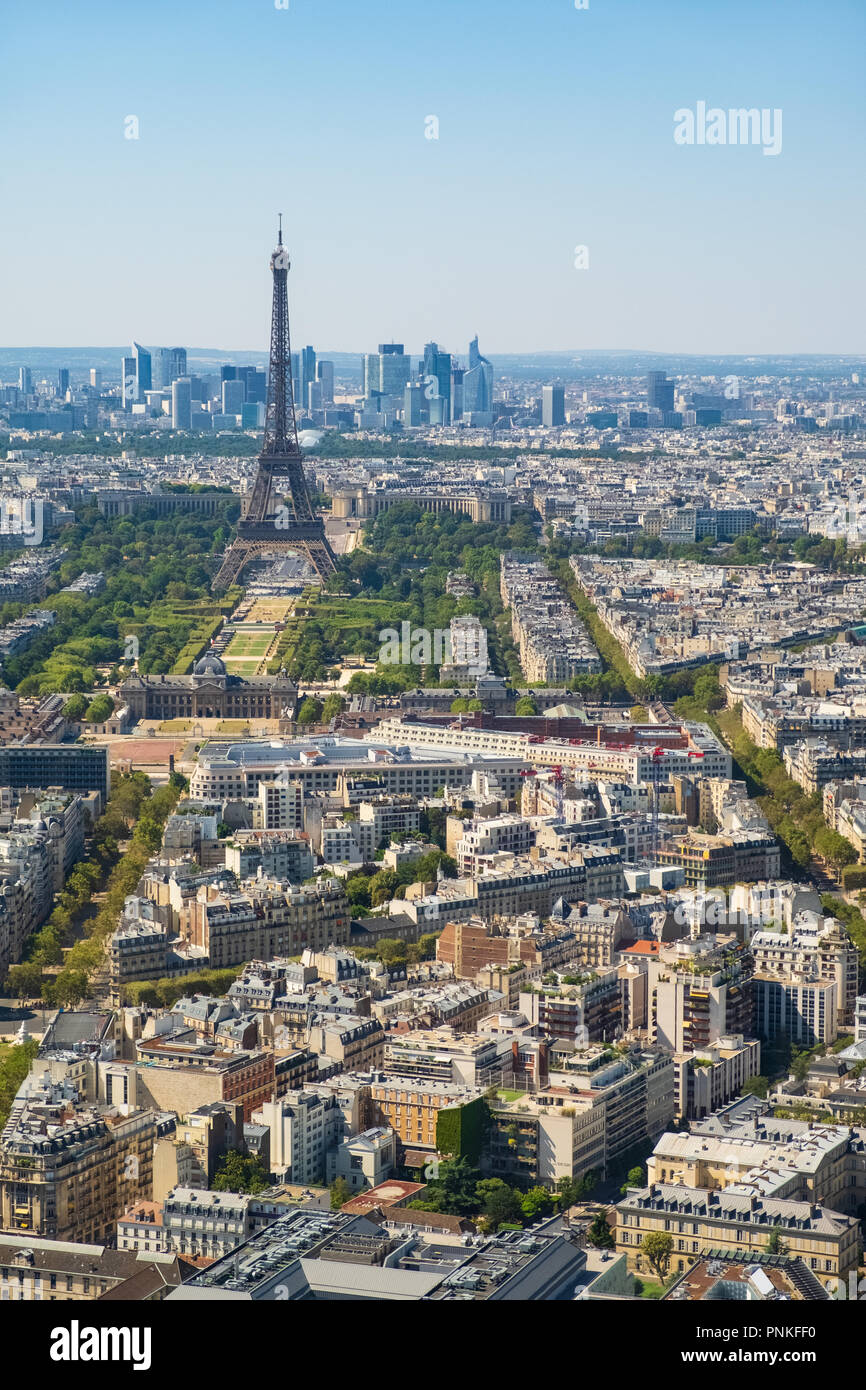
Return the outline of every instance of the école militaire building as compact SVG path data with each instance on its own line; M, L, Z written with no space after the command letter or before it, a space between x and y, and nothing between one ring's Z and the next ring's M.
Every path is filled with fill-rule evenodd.
M221 658L210 650L195 665L190 675L130 675L120 688L120 695L134 719L155 719L166 720L174 718L273 719L292 716L298 689L286 675L247 678L229 674Z

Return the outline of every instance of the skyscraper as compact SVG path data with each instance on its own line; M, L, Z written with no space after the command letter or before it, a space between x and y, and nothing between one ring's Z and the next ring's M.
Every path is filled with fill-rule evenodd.
M555 385L545 385L542 391L542 425L550 429L565 425L565 394L564 387Z
M153 389L168 389L171 384L169 377L169 366L168 359L169 349L157 347L152 350L152 375Z
M29 367L23 366L19 368L18 381L18 390L27 395L33 394L32 372Z
M132 356L123 356L122 361L122 404L124 409L128 410L137 399L136 359Z
M414 427L422 424L425 411L424 387L422 381L410 382L406 386L404 391L403 420L405 426Z
M267 395L267 375L265 371L253 368L247 376L247 402L266 404Z
M477 335L469 344L469 367L463 377L463 414L468 417L478 416L486 417L474 422L481 424L492 422L493 404L493 368L491 363L479 353Z
M169 358L171 378L171 383L179 377L183 377L187 375L187 353L185 348L181 347L174 347L169 349Z
M309 408L308 403L309 395L308 386L316 380L316 354L314 348L308 345L301 351L300 372L300 407L305 410Z
M177 347L170 348L162 347L153 349L152 356L152 377L154 389L168 390L176 379L187 375L187 364L186 349Z
M410 359L404 352L403 344L393 343L380 343L377 353L365 354L362 360L362 392L365 397L391 397L401 402L411 375L411 366Z
M145 392L152 389L152 361L150 352L133 341L133 354L135 365L136 392L135 401L144 401Z
M405 354L403 343L381 343L379 347L379 390L385 395L400 398L403 394L411 374L410 358Z
M241 415L245 397L245 383L240 380L224 380L222 384L222 410L225 415Z
M362 395L366 398L380 394L379 353L370 353L362 355Z
M191 383L189 377L182 377L175 380L172 384L172 428L176 430L191 430Z
M464 369L454 365L451 372L451 396L452 418L455 423L462 418L464 410L464 383L466 374Z
M424 378L425 398L429 402L430 422L444 425L451 422L451 375L452 361L451 354L441 351L437 343L431 342L424 347L423 372Z
M647 374L647 385L648 405L665 413L672 412L674 403L674 382L668 380L665 373L660 371L652 371Z
M91 388L99 392L102 390L102 373L101 369L95 368L91 368L89 372L89 380Z
M265 402L266 398L267 378L265 373L251 366L243 366L236 369L236 380L243 383L245 388L245 402Z
M321 385L322 405L333 403L334 397L334 367L333 362L326 360L320 360L317 364L317 379Z
M61 398L65 398L66 394L69 389L69 369L61 367L58 371L58 394Z

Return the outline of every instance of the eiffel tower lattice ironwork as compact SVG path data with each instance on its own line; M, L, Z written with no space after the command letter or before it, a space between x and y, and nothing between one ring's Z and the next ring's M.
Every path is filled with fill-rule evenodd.
M282 240L281 222L277 246L272 255L273 298L268 386L264 441L248 503L212 587L222 592L238 579L249 560L258 554L295 552L304 555L323 581L335 570L334 555L326 538L323 520L312 509L297 433L292 382L287 286L290 261Z

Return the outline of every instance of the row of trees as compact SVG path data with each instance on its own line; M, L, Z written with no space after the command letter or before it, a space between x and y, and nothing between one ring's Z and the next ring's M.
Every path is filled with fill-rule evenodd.
M627 698L646 698L650 693L647 683L638 678L632 670L619 643L607 630L598 615L595 607L580 588L567 561L563 559L553 566L554 573L588 631L605 667L604 673L576 677L568 684L576 691L592 699L623 700Z
M861 975L866 971L866 920L860 910L852 904L828 894L823 896L822 903L825 912L840 919L845 925L851 939L858 951Z
M40 439L40 453L54 457L65 457L82 455L119 458L123 455L163 461L165 448L164 436L158 433L152 437L139 431L108 433L102 431L89 430ZM258 432L232 431L223 433L203 432L172 432L171 441L172 453L188 456L255 457L262 446ZM179 486L164 484L165 490L182 491L211 490L195 484ZM6 433L0 435L0 450L3 454L17 436ZM20 446L21 438L18 434L17 439Z
M660 699L675 702L675 711L683 718L706 718L709 713L722 707L724 700L718 681L718 667L713 665L663 676L638 677L631 667L620 644L604 625L590 599L583 593L567 561L563 559L552 567L561 585L575 607L594 643L605 667L604 672L576 676L569 683L569 687L589 700L618 702L630 699L637 701Z
M180 998L187 995L203 994L218 998L225 994L244 968L240 966L232 968L204 970L174 978L168 977L162 979L133 981L124 987L124 1002L133 1005L146 1005L169 1008Z
M143 773L113 774L110 799L94 830L90 857L76 864L45 923L28 939L22 963L9 968L7 987L20 998L41 994L48 1003L67 1005L77 1003L87 995L90 977L102 962L107 938L116 927L127 896L134 892L149 858L161 844L163 826L187 783L179 774L172 774L168 784L153 791L149 778ZM92 913L92 896L103 888L105 896L96 914ZM84 932L68 951L64 962L64 946L76 932ZM63 963L63 969L51 978L45 978L45 970Z
M326 431L311 454L324 458L392 458L402 461L410 460L429 465L432 474L438 461L464 461L468 459L501 463L504 453L510 453L516 462L520 451L513 445L499 441L494 445L431 445L425 441L415 440L405 434L398 423L390 431L390 437L362 439L333 430ZM600 449L557 449L557 457L573 459L590 458L596 460L600 457L614 460L620 456L613 446Z
M838 870L857 859L856 852L850 842L825 824L820 793L807 794L786 772L782 758L775 750L758 748L742 725L740 705L719 714L718 724L738 764L758 795L758 802L775 834L784 845L794 864L807 869L816 853Z
M38 1050L38 1043L33 1039L28 1038L25 1042L13 1045L0 1058L0 1131L4 1127L9 1116L13 1102L18 1090L28 1074L32 1062L35 1058Z

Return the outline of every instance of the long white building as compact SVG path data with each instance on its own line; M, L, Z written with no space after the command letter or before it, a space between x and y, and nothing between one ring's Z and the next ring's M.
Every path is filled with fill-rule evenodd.
M635 785L658 778L663 781L679 775L730 779L732 772L731 755L705 724L689 723L682 726L687 746L683 748L662 748L660 752L647 744L603 744L593 740L542 738L531 734L494 729L449 726L393 717L381 721L375 733L390 743L411 748L413 756L420 756L424 750L435 750L452 757L459 753L522 761L525 766L562 768L596 777L613 777Z
M260 786L279 778L299 784L304 793L336 790L343 779L368 779L378 792L419 797L434 795L438 788L467 786L474 771L484 771L496 777L507 795L516 796L521 786L520 774L529 767L520 748L502 753L455 745L429 751L420 743L410 749L405 737L394 743L385 729L380 736L363 740L326 736L310 739L282 739L236 743L209 742L201 749L189 792L193 799L216 801L256 796Z

